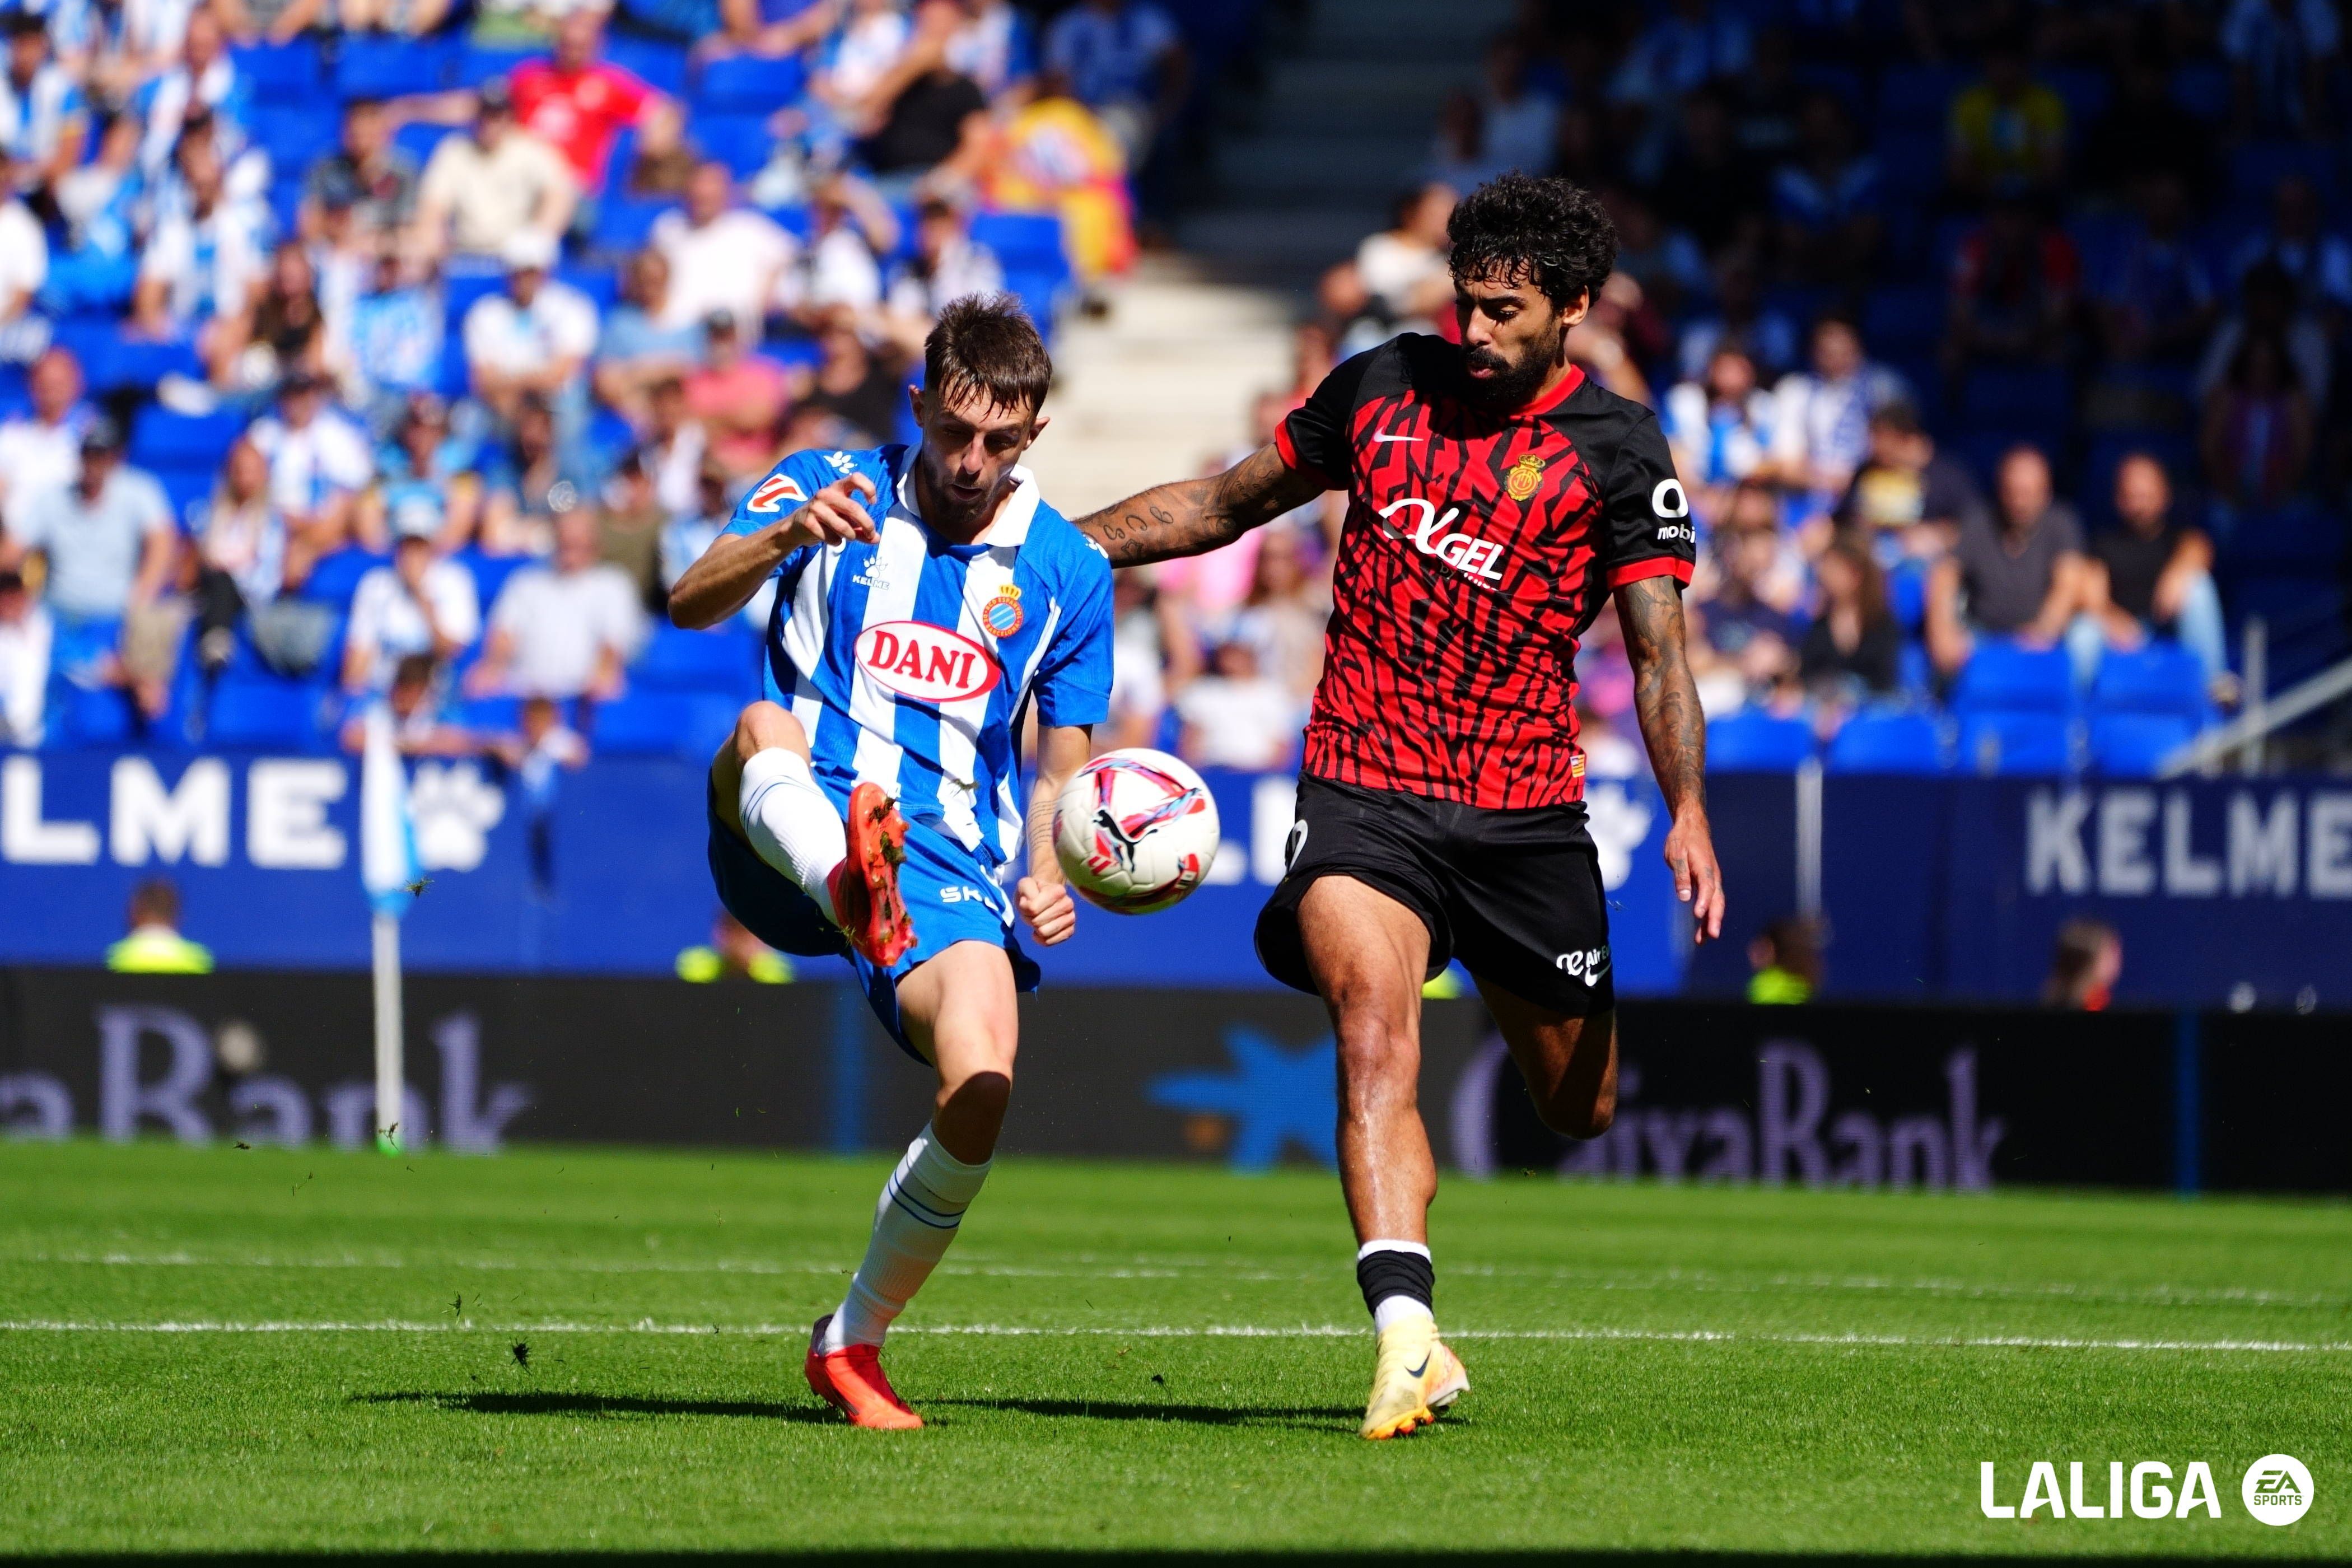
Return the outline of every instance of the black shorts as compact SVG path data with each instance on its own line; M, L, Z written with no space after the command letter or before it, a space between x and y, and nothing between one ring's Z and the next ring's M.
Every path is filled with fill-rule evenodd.
M1321 876L1346 875L1394 898L1420 915L1430 933L1428 977L1434 978L1456 956L1475 977L1568 1016L1587 1016L1611 1011L1614 1004L1603 883L1581 804L1516 810L1490 809L1402 792L1370 789L1312 777L1300 778L1285 876L1262 912L1255 932L1257 954L1270 975L1298 990L1314 992L1299 931L1298 906L1307 888Z

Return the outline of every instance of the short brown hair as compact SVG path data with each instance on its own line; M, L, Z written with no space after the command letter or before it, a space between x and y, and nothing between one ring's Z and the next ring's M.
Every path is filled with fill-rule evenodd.
M934 398L982 394L993 406L1008 409L1027 408L1033 415L1041 407L1052 382L1052 363L1040 334L1018 300L1004 293L983 293L955 300L946 307L925 342L925 386Z

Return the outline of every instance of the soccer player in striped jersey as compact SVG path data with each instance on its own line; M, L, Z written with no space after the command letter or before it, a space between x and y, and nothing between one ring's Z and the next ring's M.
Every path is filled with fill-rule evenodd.
M1009 298L977 296L951 303L926 342L925 390L910 390L920 446L794 453L744 495L729 527L673 587L669 611L679 626L711 627L737 613L772 579L777 587L766 643L765 700L749 705L710 768L709 860L722 904L763 942L790 953L846 955L892 1037L938 1074L933 1116L884 1186L868 1249L838 1310L815 1322L804 1369L812 1389L862 1427L921 1426L882 1373L877 1353L888 1327L939 1262L986 1175L1007 1103L1016 1046L1016 991L1034 989L1039 972L1015 939L1015 912L1045 946L1066 940L1076 919L1052 844L1051 811L1064 784L1090 753L1090 727L1107 718L1111 678L1111 573L1103 551L1047 504L1019 458L1042 431L1051 363L1033 323ZM1019 793L1019 725L1033 702L1038 723L1035 776L1024 807ZM1002 872L1025 857L1025 871L1008 898Z

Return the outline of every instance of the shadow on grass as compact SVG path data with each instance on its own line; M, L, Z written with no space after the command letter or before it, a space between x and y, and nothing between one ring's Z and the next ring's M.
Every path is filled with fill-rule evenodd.
M761 1419L806 1423L838 1422L832 1411L809 1405L752 1400L703 1400L655 1398L570 1392L417 1392L353 1394L348 1403L364 1405L415 1405L486 1415L649 1416L688 1415Z
M1361 1420L1360 1409L1344 1406L1276 1407L1210 1406L1079 1400L1002 1398L998 1399L936 1399L924 1402L924 1407L983 1409L1066 1418L1140 1422L1173 1422L1222 1426L1265 1425L1323 1426L1342 1423L1351 1432Z

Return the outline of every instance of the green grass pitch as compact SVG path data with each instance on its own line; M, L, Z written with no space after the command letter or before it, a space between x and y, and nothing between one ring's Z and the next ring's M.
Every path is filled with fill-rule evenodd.
M888 1351L893 1375L931 1426L919 1435L860 1434L827 1418L800 1380L804 1333L859 1256L884 1161L538 1149L493 1159L11 1143L0 1158L0 1555L133 1552L1218 1550L1551 1551L2336 1556L2352 1555L2352 1206L2034 1194L1967 1198L1448 1179L1433 1218L1441 1319L1469 1364L1474 1390L1434 1433L1383 1446L1356 1438L1370 1348L1333 1179L1006 1159ZM2013 1504L2032 1460L2084 1460L2099 1500L2110 1459L2211 1464L2221 1519L1990 1521L1979 1513L1979 1463L1992 1458ZM2311 1514L2291 1529L2256 1524L2238 1499L2247 1464L2275 1450L2300 1456L2315 1477Z

